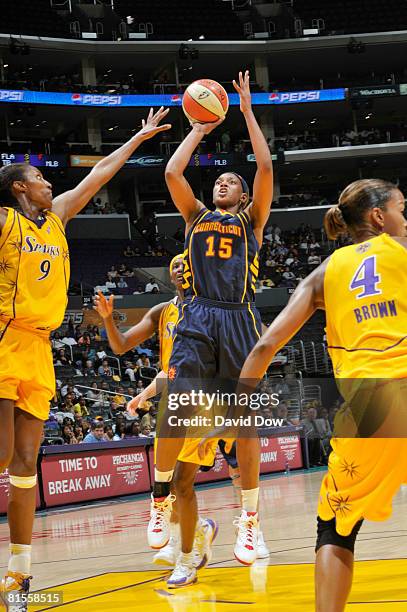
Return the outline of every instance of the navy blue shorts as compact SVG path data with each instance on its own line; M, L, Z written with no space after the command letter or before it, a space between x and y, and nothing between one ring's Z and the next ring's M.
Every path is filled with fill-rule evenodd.
M180 379L208 380L219 379L234 381L238 380L244 362L261 335L261 323L260 316L253 304L219 302L199 297L182 303L180 319L178 323L168 370L170 383Z

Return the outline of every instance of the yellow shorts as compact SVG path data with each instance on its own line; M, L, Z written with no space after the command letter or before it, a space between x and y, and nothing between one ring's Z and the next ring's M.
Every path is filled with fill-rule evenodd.
M50 401L55 396L55 376L50 342L47 334L42 334L28 330L14 327L12 323L6 325L0 321L0 398L13 400L17 407L44 421L49 417Z
M357 522L362 518L374 521L384 521L391 515L393 498L403 483L407 483L407 438L372 438L366 439L356 438L333 438L332 443L333 450L329 459L328 474L324 477L321 487L317 514L324 520L336 519L336 531L343 536L349 535Z
M192 463L197 465L210 466L214 463L218 441L216 440L210 442L205 449L205 454L201 459L198 454L198 446L202 439L196 438L185 438L183 446L176 460L188 463ZM154 440L154 463L156 463L156 452L158 441L157 437Z

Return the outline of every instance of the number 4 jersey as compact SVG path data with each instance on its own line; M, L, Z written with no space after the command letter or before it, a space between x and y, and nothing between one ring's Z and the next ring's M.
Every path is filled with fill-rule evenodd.
M15 320L21 327L50 331L59 327L62 322L67 302L67 293L70 272L68 247L62 222L55 214L49 211L44 212L38 221L34 222L12 208L8 208L7 220L0 236L0 316L3 323L8 320Z
M333 253L325 271L324 289L327 324L327 340L336 378L400 378L407 377L407 249L385 233L367 241L339 249Z
M254 301L255 284L259 269L258 244L253 232L249 216L245 211L234 215L224 211L203 209L194 222L186 238L184 256L184 282L183 286L186 297L197 296L217 301L238 303Z

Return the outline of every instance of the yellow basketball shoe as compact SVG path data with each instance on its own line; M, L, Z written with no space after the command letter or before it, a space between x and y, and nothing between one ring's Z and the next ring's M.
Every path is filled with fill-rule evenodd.
M0 584L0 599L5 606L7 612L27 612L28 608L27 596L29 592L31 576L13 571L8 571Z

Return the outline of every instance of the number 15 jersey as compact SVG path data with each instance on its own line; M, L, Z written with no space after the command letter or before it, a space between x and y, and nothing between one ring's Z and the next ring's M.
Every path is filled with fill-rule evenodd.
M407 378L407 249L387 234L382 234L367 241L339 249L333 253L326 269L324 283L324 290L327 324L327 340L336 378Z
M70 271L68 247L62 222L57 215L45 210L37 224L12 208L5 208L8 212L5 225L0 235L0 316L3 322L12 320L24 327L50 331L59 327L63 320L67 302L67 293Z
M237 303L254 301L255 284L259 269L258 244L254 235L249 215L245 212L234 214L219 210L212 211L203 208L194 222L186 238L184 255L184 281L183 286L186 297L198 296L217 301Z

